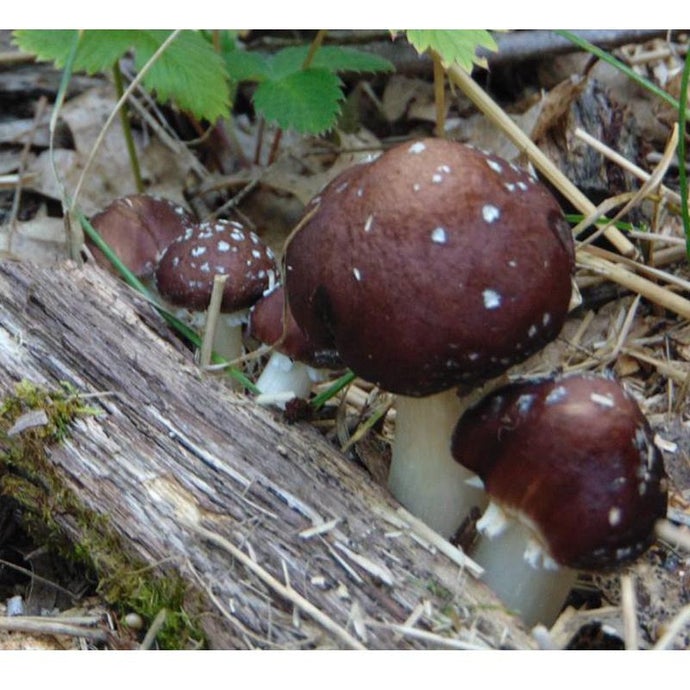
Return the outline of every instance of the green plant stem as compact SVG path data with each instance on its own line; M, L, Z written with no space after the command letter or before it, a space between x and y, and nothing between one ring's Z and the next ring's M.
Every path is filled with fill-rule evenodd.
M121 124L127 148L136 188L138 193L143 193L144 187L138 158L131 129L129 108L126 101L123 101L120 111L120 116ZM124 92L122 76L118 60L113 67L113 74L115 87L118 100L122 99Z
M432 52L435 110L435 132L436 136L441 138L445 136L445 71L440 56Z
M354 380L356 376L353 372L349 370L339 378L330 386L324 391L312 399L311 404L314 409L319 409L330 399Z
M679 122L679 135L677 152L678 160L680 194L681 198L681 215L683 224L686 243L686 256L690 261L690 214L688 208L688 187L686 163L686 137L688 85L690 74L690 52L687 52L685 60L684 67L681 79L679 113L678 124Z
M308 53L302 65L302 69L308 69L312 62L318 50L322 45L326 35L328 31L324 30L319 30L310 45Z

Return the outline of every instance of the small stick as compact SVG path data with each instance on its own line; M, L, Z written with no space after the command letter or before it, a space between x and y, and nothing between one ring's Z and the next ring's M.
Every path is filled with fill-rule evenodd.
M636 597L633 577L629 574L625 574L620 577L621 595L621 608L623 623L623 633L625 648L627 650L636 650L639 648L638 637L638 624L636 606Z
M659 305L670 310L686 319L690 319L690 301L642 277L635 274L619 265L595 255L588 248L578 254L578 262L581 266L607 278L649 299Z
M668 520L659 520L655 526L655 534L661 539L685 550L690 553L690 530L676 526Z
M652 650L662 650L671 648L674 639L680 632L690 621L690 605L683 607L666 628L666 631L653 647Z
M66 623L55 617L12 616L0 618L0 631L17 632L46 635L65 635L85 638L95 642L106 642L108 637L107 632L101 629Z
M210 363L214 345L215 335L222 301L224 286L229 276L218 274L214 276L212 291L207 312L201 346L199 363L202 368L207 367Z

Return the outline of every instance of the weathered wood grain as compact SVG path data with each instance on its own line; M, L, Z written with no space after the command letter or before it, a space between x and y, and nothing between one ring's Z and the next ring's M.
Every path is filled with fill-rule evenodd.
M102 415L78 419L67 440L51 450L51 461L60 477L88 508L105 516L130 552L154 568L176 569L203 601L199 619L211 646L221 648L338 648L533 647L530 637L497 607L489 592L457 564L405 527L390 496L307 424L291 425L196 367L189 353L176 342L150 304L99 269L69 265L41 267L19 262L0 262L0 399L12 392L15 383L24 379L53 389L65 380L103 409ZM67 515L55 517L72 539L79 539L79 529ZM414 612L413 630L402 628Z

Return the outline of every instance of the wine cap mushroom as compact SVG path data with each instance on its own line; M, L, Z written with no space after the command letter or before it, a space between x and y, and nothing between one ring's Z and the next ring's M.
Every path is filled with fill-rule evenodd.
M497 375L539 350L559 333L568 310L574 261L573 239L561 210L551 193L532 176L501 158L450 140L424 139L396 146L374 161L354 167L332 181L308 208L302 225L286 247L286 289L293 316L319 347L335 349L358 375L392 392L408 396L426 396L463 383L475 383Z
M215 221L207 221L188 228L185 233L170 244L161 257L156 268L156 283L161 296L173 305L196 311L205 310L209 304L215 275L226 275L221 311L229 313L248 309L276 280L278 268L272 250L253 232L247 229L239 222L220 219Z
M317 350L304 332L298 325L285 303L285 293L283 284L277 284L274 288L269 290L250 309L247 329L248 335L262 343L273 347L279 352L293 360L299 361L316 368L338 368L343 366L336 352L332 350Z
M649 425L636 402L617 381L609 377L590 375L572 375L512 384L495 392L465 414L458 422L452 441L452 451L459 462L478 475L499 511L527 526L545 556L562 566L582 570L610 568L634 560L653 542L655 522L665 516L667 504L667 485L661 452L655 446ZM484 528L489 532L503 528L487 519Z
M272 251L257 234L247 229L238 221L220 220L203 222L190 228L167 247L156 267L155 277L157 289L164 300L181 309L195 322L201 313L205 322L216 276L225 276L220 309L223 318L218 320L213 341L213 350L230 361L237 360L243 353L242 325L246 320L249 309L277 279L278 267Z
M195 222L191 214L183 207L166 198L145 194L134 194L118 198L90 219L91 224L125 265L140 279L150 279L161 254L173 240L185 233ZM90 249L99 264L108 270L113 271L112 266L103 253L87 239Z
M272 404L282 407L293 398L307 398L314 383L323 379L328 369L338 368L342 366L336 352L317 350L307 336L296 323L285 302L283 285L279 284L265 294L250 310L247 330L249 336L273 348L269 357L256 382L260 394L256 400L263 404Z

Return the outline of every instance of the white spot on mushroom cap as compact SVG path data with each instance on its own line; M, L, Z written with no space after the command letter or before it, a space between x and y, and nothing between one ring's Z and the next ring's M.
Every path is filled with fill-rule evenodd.
M441 227L437 227L432 230L431 234L431 238L432 242L439 244L445 244L447 241L447 233L445 228Z
M613 408L615 404L613 397L609 394L602 394L594 392L590 394L590 400L594 403L602 407L607 408Z
M193 248L190 253L192 257L198 257L206 253L207 249L207 248L203 246L199 246Z
M418 154L422 152L426 149L426 145L423 142L419 141L414 143L409 147L408 152L414 154Z
M485 289L482 293L485 309L495 309L501 306L501 295L496 291L492 289Z
M434 173L432 176L432 183L437 184L441 183L443 181L443 177L444 176L439 173Z
M609 510L608 515L608 521L610 526L614 527L620 524L622 517L622 512L620 508L614 506Z
M486 161L488 166L497 173L501 174L503 172L503 168L501 164L499 162L489 158Z
M500 218L500 211L495 205L487 204L482 207L482 215L484 219L488 223L492 223Z
M352 272L355 278L358 282L362 280L361 272L357 267L353 267Z
M231 249L231 245L226 241L222 240L219 240L217 244L217 250L220 252L227 252Z
M373 214L370 214L367 218L364 225L364 230L365 232L369 232L371 230L373 223L374 218Z
M536 397L534 394L521 394L516 403L518 410L521 415L527 414L531 408L534 401Z
M568 393L567 388L561 385L556 387L551 390L545 399L545 404L550 405L555 404L563 400L567 397Z

